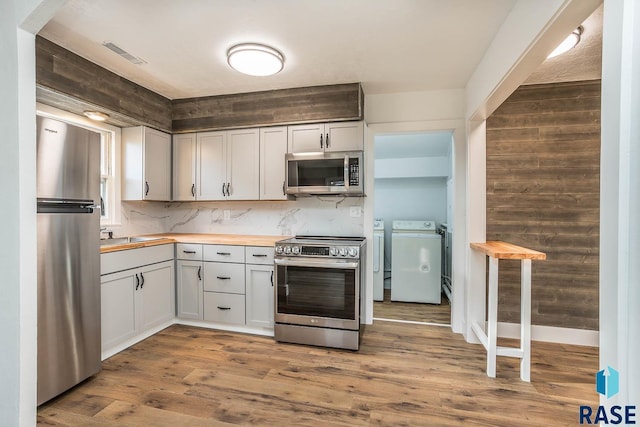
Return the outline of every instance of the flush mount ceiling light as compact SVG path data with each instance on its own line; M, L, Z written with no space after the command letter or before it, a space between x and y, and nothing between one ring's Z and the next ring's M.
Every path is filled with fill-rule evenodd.
M582 34L584 30L583 26L580 26L574 30L557 48L548 55L547 59L549 59L562 54L568 51L576 46L580 42Z
M99 121L106 121L109 117L109 115L101 112L95 111L84 111L83 114L87 117L92 120Z
M284 61L283 55L275 49L265 45L250 43L246 43L233 46L227 52L227 56L228 64L234 69L244 74L255 76L268 76L273 75L279 72L283 69Z

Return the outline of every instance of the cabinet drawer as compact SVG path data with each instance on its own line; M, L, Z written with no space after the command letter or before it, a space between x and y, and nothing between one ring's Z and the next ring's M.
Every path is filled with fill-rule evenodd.
M244 246L218 245L203 245L203 257L204 261L230 262L237 263L245 263L244 252Z
M103 275L139 267L174 259L173 249L173 244L164 244L160 245L116 251L101 254L100 258L101 262L101 275Z
M247 265L248 264L273 265L274 259L274 247L262 247L246 246L245 249L245 256Z
M176 243L176 259L187 260L196 260L201 261L203 256L202 251L202 244L194 244Z
M243 325L245 324L245 296L243 295L214 292L204 292L204 320L225 323Z
M210 262L204 262L204 290L214 292L222 292L240 294L245 294L245 264Z

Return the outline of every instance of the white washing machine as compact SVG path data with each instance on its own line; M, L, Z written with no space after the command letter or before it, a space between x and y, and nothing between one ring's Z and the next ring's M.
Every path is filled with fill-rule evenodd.
M384 301L384 229L384 221L381 219L374 219L373 236L373 297L375 301Z
M435 222L427 220L421 221L395 220L392 224L392 233L391 262L392 266L391 277L391 301L398 301L441 304L441 236L436 233Z

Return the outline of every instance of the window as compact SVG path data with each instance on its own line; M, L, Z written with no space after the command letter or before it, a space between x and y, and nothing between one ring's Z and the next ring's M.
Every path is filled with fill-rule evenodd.
M98 123L77 115L45 105L37 104L37 114L73 124L97 132L101 135L101 165L100 169L101 225L106 226L119 225L121 218L120 212L121 208L120 197L120 136L121 132L120 128L102 123Z

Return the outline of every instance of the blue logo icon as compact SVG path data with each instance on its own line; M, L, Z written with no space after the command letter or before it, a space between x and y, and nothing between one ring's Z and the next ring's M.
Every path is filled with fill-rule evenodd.
M608 375L606 374L604 369L596 373L596 391L600 394L605 396L609 398L615 395L619 392L619 372L608 365L607 369L608 371Z

